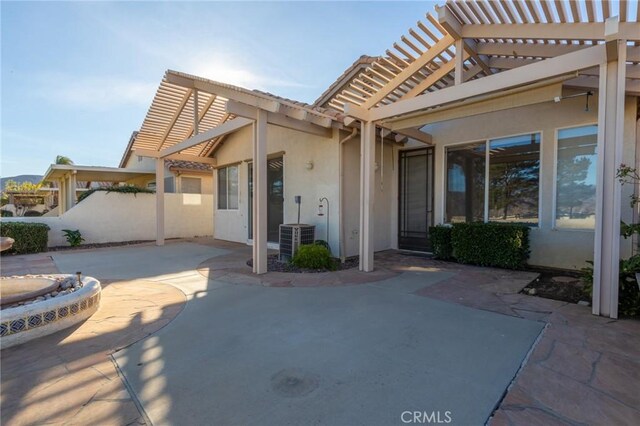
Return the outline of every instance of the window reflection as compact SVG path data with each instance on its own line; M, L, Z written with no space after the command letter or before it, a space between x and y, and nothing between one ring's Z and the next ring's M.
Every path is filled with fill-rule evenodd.
M479 221L484 220L485 172L485 164L486 144L484 142L455 147L447 148L447 183L446 206L446 219L448 223Z
M498 139L490 141L489 166L489 221L500 222L515 222L538 223L539 184L540 162L540 134L531 134Z
M564 129L558 131L557 158L556 199L556 228L592 229L595 227L596 179L596 170L597 126L593 125L578 128Z

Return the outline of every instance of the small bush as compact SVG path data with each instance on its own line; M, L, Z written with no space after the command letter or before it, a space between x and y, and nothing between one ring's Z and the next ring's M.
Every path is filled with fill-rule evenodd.
M529 227L521 224L511 224L473 222L475 223L457 223L452 226L452 238L453 256L461 263L516 269L524 267L529 256Z
M15 241L12 248L3 253L25 254L42 252L47 250L48 242L48 236L49 226L45 224L39 223L13 222L0 222L0 236L13 238Z
M330 247L327 241L323 240L315 240L314 244L325 247L330 253Z
M311 269L322 269L335 270L335 264L328 249L327 248L317 244L301 245L293 257L292 262L296 267Z
M0 210L1 217L13 217L13 213L11 211L5 210Z
M629 317L636 317L640 316L640 290L636 280L635 273L640 271L640 255L635 255L628 259L621 259L619 265L619 290L618 311L620 316ZM588 261L589 266L582 269L582 279L585 284L585 292L591 299L593 295L593 261Z
M76 247L80 245L84 240L85 239L81 236L81 232L79 230L75 230L63 229L62 231L67 241L70 245L72 247Z
M100 191L105 191L108 193L112 192L130 194L134 194L134 196L139 193L154 193L155 191L147 188L130 185L126 185L122 186L116 186L104 187L92 188L82 193L78 197L78 202L79 202L85 199L95 192Z
M24 217L37 217L42 216L42 213L38 211L34 210L29 210L24 213Z
M437 225L439 226L430 227L429 232L429 236L431 243L433 253L437 259L445 260L449 260L453 258L452 235L452 228L449 226Z

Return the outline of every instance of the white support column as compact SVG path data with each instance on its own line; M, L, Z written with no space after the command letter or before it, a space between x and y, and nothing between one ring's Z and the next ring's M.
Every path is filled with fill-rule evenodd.
M464 80L464 70L463 66L464 60L464 39L458 39L455 43L455 70L454 75L455 85L463 84Z
M156 246L163 246L165 242L165 199L164 176L164 158L157 158L156 161Z
M64 177L62 177L62 178L58 180L58 215L62 215L66 210L66 182Z
M267 272L267 160L267 111L260 109L257 112L257 118L254 124L253 149L253 272L257 274L263 274Z
M77 170L73 170L69 176L69 193L68 197L69 203L69 209L75 206L77 201Z
M599 104L598 117L598 143L596 225L594 247L594 270L592 314L618 318L618 299L620 244L621 194L621 185L616 176L618 167L622 161L624 120L626 40L607 41L607 63L600 66Z
M73 197L75 190L75 189L72 185L74 179L73 178L71 173L70 173L66 175L65 180L65 209L66 211L70 210L73 206Z
M367 272L373 271L374 267L374 200L375 178L375 131L376 127L374 123L363 121L361 125L361 148L360 156L361 160L360 169L360 207L359 252L360 256L359 263L359 270Z

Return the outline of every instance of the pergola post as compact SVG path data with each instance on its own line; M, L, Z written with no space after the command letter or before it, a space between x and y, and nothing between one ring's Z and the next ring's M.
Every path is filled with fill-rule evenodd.
M375 172L375 131L376 127L374 123L370 121L361 121L361 151L360 156L361 160L360 169L360 207L359 252L360 256L359 261L359 270L366 272L373 271L374 267L374 204Z
M464 43L463 39L458 39L455 43L455 59L454 83L457 85L464 83L464 70L463 66L465 58L464 57Z
M77 189L76 174L77 172L75 170L69 173L68 180L67 203L67 210L71 209L76 203L76 195Z
M600 65L598 125L598 144L596 224L594 248L594 267L592 313L613 318L618 318L618 299L620 244L621 194L621 183L616 179L617 169L622 161L623 144L626 58L626 40L618 40L617 21L607 20L607 62Z
M156 161L156 246L163 246L165 241L165 199L164 176L164 158L157 158Z
M62 177L62 178L58 180L58 215L62 215L66 210L66 181L64 177Z
M263 274L267 272L267 160L267 111L258 108L256 120L254 124L253 141L253 245L253 272L257 274Z

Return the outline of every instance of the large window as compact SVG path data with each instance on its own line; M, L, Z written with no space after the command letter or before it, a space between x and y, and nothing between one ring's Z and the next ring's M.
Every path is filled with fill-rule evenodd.
M227 210L238 209L238 166L230 166L228 167L218 169L218 189L217 193L218 197L218 209L223 210Z
M538 223L538 215L540 156L540 134L531 134L499 139L490 141L489 168L489 221L500 222L515 222Z
M596 181L596 167L597 125L558 130L557 153L556 186L556 201L555 224L556 228L593 229L595 225Z
M448 223L480 221L484 220L485 174L486 143L482 142L458 147L452 147L447 150L447 182L446 205L446 219Z
M540 160L540 134L528 134L447 148L446 220L450 223L478 221L538 223L538 213Z

